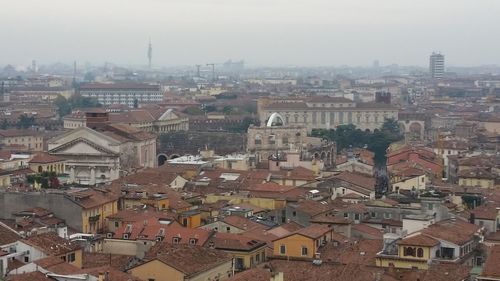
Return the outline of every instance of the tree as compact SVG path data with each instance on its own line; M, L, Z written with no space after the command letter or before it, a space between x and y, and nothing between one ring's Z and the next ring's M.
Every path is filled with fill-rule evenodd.
M95 80L95 76L92 72L88 72L86 73L85 73L84 77L84 81L89 82L93 82Z
M395 137L399 137L401 135L400 128L398 123L399 122L392 118L388 118L390 119L385 119L385 120L382 126L382 131Z
M386 119L381 130L376 130L373 132L359 130L353 124L345 125L340 125L334 130L317 129L312 131L312 136L319 137L336 142L338 151L351 147L367 147L367 149L375 153L375 160L376 165L381 166L385 164L386 160L386 151L390 144L390 143L401 140L402 138L398 124L394 119Z
M57 106L58 110L57 110L60 117L66 116L66 115L70 114L72 109L71 106L70 102L63 96L62 95L58 95L58 97L54 100L54 104Z
M138 99L136 98L134 99L133 108L137 109L139 107L138 104Z
M203 107L205 112L215 112L217 111L217 107L214 105L207 105Z
M17 126L19 128L23 128L25 129L35 125L35 120L34 116L28 116L27 114L23 114L19 116Z
M2 121L1 125L0 123L0 128L4 130L8 128L9 126L8 122L6 118L5 117Z
M197 107L187 107L183 112L189 115L203 115L204 113L204 111Z
M224 106L222 111L224 114L225 115L230 115L233 110L233 107L228 105L226 106Z

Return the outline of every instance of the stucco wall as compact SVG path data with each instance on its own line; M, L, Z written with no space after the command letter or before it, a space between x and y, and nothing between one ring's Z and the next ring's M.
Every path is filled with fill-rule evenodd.
M13 214L34 207L41 207L49 210L53 212L55 216L65 220L66 224L70 227L78 231L82 231L82 224L81 207L67 198L62 194L38 193L22 193L9 192L5 193L0 193L0 218L5 219L11 219Z

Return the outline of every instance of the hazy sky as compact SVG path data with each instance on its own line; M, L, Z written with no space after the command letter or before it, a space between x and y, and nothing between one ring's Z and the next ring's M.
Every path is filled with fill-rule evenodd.
M39 63L66 62L73 61L99 63L106 61L122 64L147 64L147 44L150 36L153 44L153 64L158 66L188 65L244 59L248 65L303 65L307 66L344 65L370 65L377 58L382 65L397 63L403 65L426 65L431 51L440 51L445 54L448 65L468 65L500 64L500 0L250 0L0 0L0 64L28 64L35 58Z

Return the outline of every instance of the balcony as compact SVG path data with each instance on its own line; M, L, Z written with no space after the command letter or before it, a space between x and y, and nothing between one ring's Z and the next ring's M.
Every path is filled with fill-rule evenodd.
M94 223L98 222L100 218L100 214L92 216L89 216L89 223Z

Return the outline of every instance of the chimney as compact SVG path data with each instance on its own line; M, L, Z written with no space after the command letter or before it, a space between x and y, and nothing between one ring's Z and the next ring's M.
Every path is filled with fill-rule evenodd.
M472 213L470 215L469 221L471 224L475 224L475 215L476 214Z

